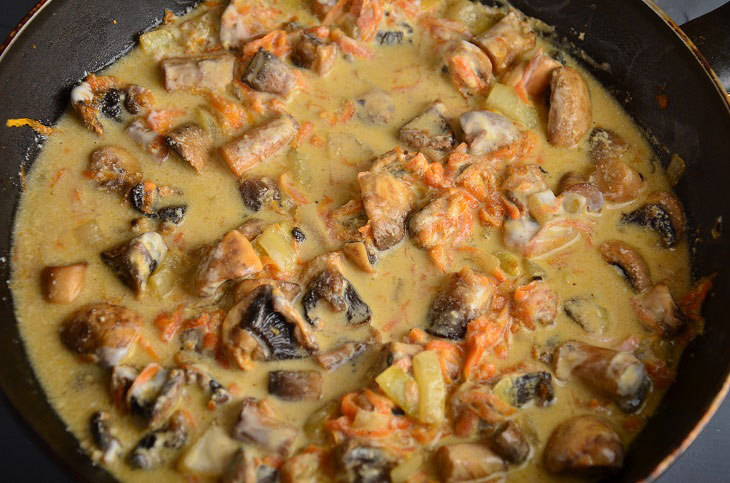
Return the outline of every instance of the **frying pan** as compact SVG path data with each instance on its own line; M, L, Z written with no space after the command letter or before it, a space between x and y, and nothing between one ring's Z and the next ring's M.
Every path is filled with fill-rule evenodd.
M730 384L730 327L726 321L730 305L730 253L722 220L730 221L730 104L723 85L730 86L730 3L686 26L687 30L707 56L703 56L689 38L650 1L626 0L512 0L515 7L556 27L554 39L576 53L585 52L597 63L585 63L646 131L664 165L675 152L685 160L688 170L677 187L690 221L693 270L696 275L717 273L713 294L706 304L707 331L689 345L679 365L677 382L671 387L653 418L629 449L620 480L631 481L656 478L689 446L722 401ZM78 79L113 62L132 47L138 35L160 21L164 7L179 13L198 2L194 0L42 0L5 43L0 62L0 119L29 117L53 124L66 109L70 89ZM112 481L111 475L91 464L46 399L32 371L15 323L13 301L7 285L0 285L0 386L4 394L3 403L11 405L50 451L77 478L90 481ZM27 129L8 129L0 126L0 174L6 181L0 189L0 258L0 276L9 278L11 232L21 190L19 171L30 169L40 149L35 135ZM661 110L655 96L666 95L668 105Z

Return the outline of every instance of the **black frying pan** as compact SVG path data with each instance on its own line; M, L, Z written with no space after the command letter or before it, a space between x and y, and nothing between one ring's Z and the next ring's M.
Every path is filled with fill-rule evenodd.
M633 0L512 0L515 6L557 28L556 40L583 49L600 64L610 65L610 71L593 70L597 76L616 96L656 143L655 149L664 163L676 152L687 162L687 171L677 188L692 226L693 266L697 276L717 272L714 293L706 305L707 326L705 334L692 342L682 358L676 383L671 387L655 416L630 448L621 478L627 481L655 478L680 455L708 421L728 390L730 369L730 329L725 316L730 309L730 255L718 217L730 222L730 105L720 79L712 72L707 61L682 31L652 4ZM9 259L11 230L20 193L19 172L30 168L39 150L35 137L28 129L5 128L5 118L29 117L53 124L67 106L70 87L87 73L103 68L132 47L139 33L159 22L164 7L179 13L194 4L196 0L43 0L15 32L0 59L0 153L0 175L5 181L0 192L0 255ZM12 298L7 285L2 283L0 313L0 385L6 399L71 473L84 480L111 481L111 477L81 454L76 441L48 403L30 367L14 321ZM685 27L698 42L726 86L730 86L730 3ZM655 95L662 93L670 100L666 109L659 109ZM9 277L9 263L0 263L0 276ZM719 229L723 236L713 239L711 232ZM582 41L578 39L579 32L586 32Z

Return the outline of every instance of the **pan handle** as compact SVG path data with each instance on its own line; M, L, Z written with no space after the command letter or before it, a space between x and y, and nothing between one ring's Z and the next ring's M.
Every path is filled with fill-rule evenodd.
M714 10L682 25L682 29L690 38L708 61L727 91L730 92L730 1Z

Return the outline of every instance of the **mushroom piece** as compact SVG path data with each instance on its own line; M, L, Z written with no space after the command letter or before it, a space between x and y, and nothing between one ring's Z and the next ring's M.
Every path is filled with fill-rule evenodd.
M425 331L433 335L450 339L463 339L466 333L467 326L470 321L485 312L489 307L492 296L496 288L496 283L492 278L475 273L468 267L464 267L460 271L449 275L444 286L441 290L432 304L429 313L429 324Z
M553 361L556 377L565 380L572 374L591 387L612 398L622 411L629 413L634 412L640 408L644 401L650 385L650 381L642 362L629 352L619 351L594 346L576 341L569 341L562 344L555 352L553 356Z
M459 443L439 447L434 456L437 469L441 481L446 483L468 481L483 481L490 477L494 477L506 471L506 466L504 461L486 446L475 443Z
M284 421L271 404L266 401L258 401L253 398L245 398L242 402L241 411L231 433L234 439L248 443L257 445L264 450L277 453L283 456L288 454L298 433L297 429Z
M306 321L313 322L311 314L321 298L326 300L335 312L344 312L349 323L355 325L369 323L371 316L371 311L369 307L362 299L352 284L342 274L342 260L340 255L335 253L320 256L311 261L304 278L308 280L306 289L302 298Z
M280 202L281 198L281 192L277 183L274 179L268 176L263 176L257 177L252 176L242 178L239 182L239 190L245 206L252 211L257 212L263 207L274 202Z
M87 172L100 188L106 191L122 194L127 192L130 188L141 181L142 177L140 165L137 159L127 150L118 146L108 145L95 149L90 156Z
M487 53L497 74L502 72L521 54L533 48L536 43L536 34L528 23L519 18L515 12L510 12L498 22L483 34L475 39L475 43Z
M448 151L453 148L456 142L453 130L449 122L450 114L445 104L438 99L428 107L425 111L414 118L402 127L399 131L399 139L414 149L421 150L425 148L440 151Z
M86 272L88 268L88 263L83 262L64 266L49 266L43 269L41 276L41 282L45 299L49 302L65 304L73 302L77 298L84 286Z
M139 371L134 367L118 364L113 367L111 376L110 389L111 396L117 409L121 411L126 409L126 396L130 387L139 374Z
M493 390L496 395L511 405L517 407L521 407L533 400L537 406L542 407L549 406L555 398L555 394L552 382L552 377L549 372L541 371L521 374L512 374L502 377L494 386Z
M548 117L547 133L550 143L558 147L574 147L580 141L590 128L592 116L591 109L591 102L587 86L581 74L569 67L561 67L554 70L551 75L551 83L550 106Z
M589 415L583 415L571 418L558 425L552 432L543 452L544 464L550 472L557 474L572 474L580 476L586 476L619 470L623 464L624 450L620 437L605 421L597 417Z
M151 128L145 117L139 117L127 126L125 133L141 148L152 155L160 163L165 162L168 158L170 149L163 136Z
M326 352L318 354L315 358L316 362L323 368L329 371L335 369L356 358L367 350L370 346L370 344L366 342L347 342Z
M223 404L225 404L231 400L231 394L224 388L222 384L206 372L199 368L191 364L187 364L183 366L185 378L187 384L196 383L204 391L210 393L210 401L214 407Z
M128 354L140 335L143 322L142 317L136 313L124 307L105 303L98 303L85 306L73 313L70 318L66 319L61 326L60 335L62 341L66 347L90 362L97 363L104 367L112 367L120 363Z
M337 45L332 43L326 43L318 37L308 32L304 32L302 39L293 50L291 56L292 63L296 66L310 69L321 76L326 75L332 68L336 60L337 49Z
M321 398L322 375L319 372L310 370L279 370L269 372L268 381L268 392L273 395L285 401L316 400Z
M211 145L210 139L206 131L199 124L188 123L168 131L165 135L165 140L170 149L191 165L197 173L200 173L204 167Z
M632 300L632 305L639 318L648 329L652 331L660 334L664 337L671 337L677 335L685 325L686 320L674 301L668 287L664 283L660 282L645 293Z
M643 291L651 286L651 279L648 267L642 257L629 245L620 241L614 240L601 243L599 247L599 251L606 262L617 268L617 269L635 291L639 292Z
M660 236L663 246L667 248L675 247L684 235L686 220L682 206L678 199L670 193L661 191L652 193L647 199L644 205L636 210L623 216L622 223L632 223L648 227L655 231Z
M258 91L279 95L286 98L290 95L297 85L297 78L288 66L274 54L260 47L253 57L250 61L243 75L242 80Z
M402 360L406 360L408 364L403 364L407 367L411 367L411 362L413 357L424 350L423 346L416 344L411 344L394 341L392 341L387 345L385 360L387 365L390 366Z
M347 242L342 249L343 253L359 268L368 273L375 273L376 271L374 266L377 261L377 254L375 248L369 239L365 241Z
M321 478L322 455L318 452L309 452L305 449L287 460L280 468L280 477L279 481L282 483L317 483ZM277 483L273 481L270 483Z
M247 277L259 272L263 269L262 262L248 239L239 230L231 230L220 239L210 245L206 250L198 266L195 277L195 285L197 294L202 297L206 297L214 295L221 285L228 281Z
M257 218L252 217L245 220L237 229L242 235L250 241L252 241L263 232L263 231L268 225L268 223L262 220Z
M413 194L405 183L389 173L369 171L359 173L357 177L361 192L364 208L370 222L375 246L380 250L385 250L399 243L405 235L405 219L410 211L412 202Z
M583 328L587 333L599 335L604 333L608 327L607 313L606 309L585 297L574 297L563 302L563 309L568 317Z
M455 87L464 98L474 95L485 94L493 83L494 79L490 58L477 46L465 40L452 40L442 45L441 52L447 71Z
M392 118L395 112L395 106L391 94L382 89L375 88L368 91L356 99L358 107L357 117L366 123L375 125L382 124L387 124Z
M106 464L112 464L122 452L122 447L120 441L115 435L113 429L110 424L111 415L105 411L98 411L91 415L90 424L90 430L93 440L96 445L102 452L102 461Z
M175 451L183 447L187 442L191 424L189 415L183 411L177 411L171 416L169 421L164 428L159 429L149 432L138 442L133 451L129 454L128 459L129 464L135 468L145 469L150 469L158 467L165 463Z
M375 40L379 46L388 46L401 44L405 41L411 42L411 38L414 33L413 27L408 23L404 21L401 21L394 25L389 25L389 30L378 30L375 36Z
M227 468L220 479L220 483L275 483L279 482L279 472L276 468L262 462L260 458L255 458L252 451L246 451L240 447L233 456ZM292 461L291 457L287 462Z
M563 194L565 199L564 204L569 205L567 197L571 195L578 195L585 199L585 206L588 211L596 213L601 211L605 201L603 194L599 188L594 184L590 183L582 176L574 172L567 172L560 181L559 190L559 194ZM577 210L570 210L570 206L566 206L566 210L575 212Z
M389 472L392 465L385 453L381 449L365 446L361 446L352 439L339 445L336 449L336 457L340 467L344 472L343 476L345 481L349 483L373 483L386 481L390 481L390 476Z
M627 164L625 157L629 150L627 145L619 135L612 131L598 127L592 131L589 138L590 150L590 157L595 167L590 176L591 182L597 186L603 194L606 200L615 203L625 203L636 198L644 185L643 179L639 173Z
M150 428L155 429L163 425L171 415L182 398L185 382L184 372L180 369L165 370L156 363L151 363L143 369L134 381L127 392L126 398L128 407L134 412L139 414L147 420Z
M555 69L562 67L562 64L550 56L544 53L541 49L537 49L537 51L529 60L525 60L516 65L503 75L501 82L514 88L521 88L531 97L537 99L543 96L549 87L552 73Z
M282 292L267 283L257 287L231 309L223 323L222 332L224 347L228 356L242 369L249 368L252 360L275 360L299 358L303 356L297 340L307 342L310 347L316 347L316 343L311 336L311 329L307 323L302 321L300 316L296 319L292 319L293 309L281 312L284 305L291 306Z
M241 47L245 43L259 36L266 34L271 29L268 25L267 19L275 15L277 11L266 7L258 1L254 0L232 0L225 9L221 17L220 28L220 38L223 48L236 50ZM259 12L264 15L251 14L254 12Z
M156 208L159 196L159 189L156 184L149 181L145 181L137 184L129 191L129 199L132 206L140 213L149 218L156 218Z
M132 114L138 114L146 109L151 109L155 104L155 99L152 91L144 87L136 85L130 85L126 90L126 95L124 101L124 105L128 112Z
M102 259L121 280L133 290L139 298L145 291L148 279L164 258L168 249L161 235L155 232L147 232L134 238L129 241L102 253Z
M234 301L239 302L249 295L254 290L260 286L265 285L269 285L281 291L281 292L288 301L293 301L300 292L301 288L299 284L275 279L263 278L258 278L254 279L245 279L238 283L234 291Z
M233 80L233 76L236 59L233 54L226 52L215 52L189 57L168 58L162 61L161 66L163 71L165 88L168 92L172 92L183 89L205 89L217 91L224 91Z
M187 211L187 205L172 205L159 209L156 213L156 217L163 221L167 221L175 224L179 224L182 222Z
M520 136L520 131L510 120L503 116L489 111L484 110L466 112L459 117L459 121L471 154L480 155L487 154L500 148L514 143Z
M515 465L519 465L526 461L530 454L531 449L528 441L519 425L513 421L508 421L502 425L490 436L489 443L490 448L499 456L506 461Z

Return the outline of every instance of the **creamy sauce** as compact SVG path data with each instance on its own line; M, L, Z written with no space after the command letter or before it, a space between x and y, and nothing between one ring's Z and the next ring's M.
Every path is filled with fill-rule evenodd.
M62 117L27 177L27 188L22 197L14 235L12 288L22 335L35 370L51 403L71 430L92 454L88 420L92 412L113 407L109 390L109 370L81 362L60 342L59 324L80 306L104 300L136 311L144 318L143 339L168 367L172 365L179 341L162 342L153 322L157 314L196 299L188 286L198 248L210 243L251 215L242 202L235 177L217 154L211 157L200 175L175 155L162 164L137 146L124 131L131 117L120 123L101 117L106 132L102 139L84 128L73 111ZM372 60L338 58L333 70L323 79L305 68L297 70L308 84L285 107L300 123L313 122L313 133L325 142L320 147L304 141L293 153L265 161L249 172L277 177L285 170L291 171L308 200L330 210L359 197L356 173L368 170L373 157L399 146L398 129L425 109L434 99L441 99L453 114L483 107L483 97L463 98L439 68L428 42L417 42L422 31L418 28L413 42L375 48ZM595 219L591 240L583 239L538 262L560 303L574 296L587 296L607 309L610 330L598 339L587 334L560 309L553 325L514 332L507 359L487 356L499 369L525 361L533 363L532 348L558 340L579 339L609 348L632 336L649 337L628 301L635 295L625 281L602 259L596 247L605 240L620 239L638 248L648 264L654 282L665 280L676 300L690 288L689 260L686 240L671 250L661 248L652 230L619 223L623 214L641 205L649 192L671 189L645 138L618 104L588 73L580 71L588 84L592 105L592 126L614 129L633 149L632 167L642 174L647 185L638 199L623 207L607 205ZM188 209L175 246L187 255L172 290L163 296L151 292L139 299L103 264L99 253L131 238L130 222L139 216L120 196L100 191L84 174L91 151L103 145L119 145L129 150L140 160L145 179L181 190ZM372 310L372 327L380 330L383 341L400 340L412 328L425 326L430 303L446 276L406 235L404 241L382 255L371 275L346 262L345 274ZM268 371L280 368L315 369L323 372L324 381L321 401L289 403L269 398L295 427L302 428L309 415L330 400L368 384L373 376L369 371L380 355L374 350L335 371L324 372L310 359L262 363L247 372L201 357L197 362L227 387L234 382L241 390L234 401L214 411L205 410L206 397L197 387L188 387L183 405L196 416L192 442L215 420L226 429L233 424L243 397L267 398L266 382ZM625 428L628 416L611 403L591 409L588 402L598 397L582 383L555 381L556 399L552 406L523 408L517 417L533 441L534 453L527 463L509 470L509 481L542 481L552 478L540 464L542 448L554 426L576 413L597 413L609 419L627 445L640 427ZM158 107L185 109L186 114L174 122L197 121L205 98L190 92L167 93L163 88L158 62L137 48L102 73L154 90ZM569 170L586 172L591 167L585 138L575 149L554 148L545 138L546 106L538 104L539 117L535 150L549 187L556 192L561 175ZM81 295L71 305L54 305L43 300L39 275L44 266L69 264L82 261L90 263ZM332 125L329 118L375 85L393 94L395 113L387 125L373 126L355 118ZM176 456L160 469L135 471L121 458L106 467L120 480L177 481ZM146 431L143 422L112 409L114 424L126 453ZM486 255L506 251L500 230L484 228L475 221L475 235L466 243ZM305 261L328 251L306 227L307 240L301 246L300 259ZM638 416L639 426L652 413L664 391L655 387ZM153 361L149 353L138 346L123 363L141 367ZM283 10L292 9L303 24L316 24L311 14L290 1L277 5ZM214 146L220 146L260 120L254 113L249 126L227 133L213 133ZM294 210L264 210L255 215L269 222L285 220ZM670 341L659 343L670 366L676 364L679 353ZM331 329L318 336L324 348L345 337ZM459 254L447 271L454 272L466 265L480 267ZM98 236L89 236L89 222L98 226ZM300 434L295 448L306 446L307 438Z

